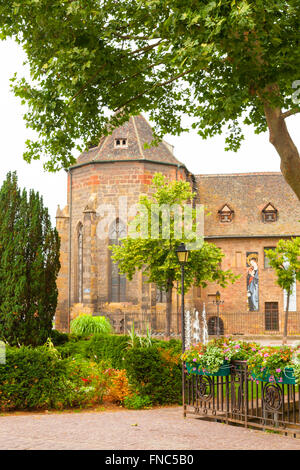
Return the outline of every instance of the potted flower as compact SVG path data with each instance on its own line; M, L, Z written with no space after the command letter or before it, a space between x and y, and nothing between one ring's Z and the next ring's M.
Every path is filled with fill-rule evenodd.
M295 348L293 352L292 359L293 370L295 378L296 384L299 384L300 386L300 344L298 344Z
M186 364L187 371L191 374L217 376L228 376L230 373L230 366L231 354L230 350L226 351L227 347L227 343L223 341L223 343L219 344L214 340L205 345L201 344L195 344L182 355L182 359Z
M292 358L294 351L288 347L262 347L252 356L248 360L248 367L251 373L252 380L268 382L272 382L286 384L296 384L296 380L293 367Z

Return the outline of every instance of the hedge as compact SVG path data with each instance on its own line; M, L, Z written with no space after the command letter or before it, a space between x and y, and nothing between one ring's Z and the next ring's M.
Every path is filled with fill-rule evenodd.
M100 366L78 358L74 361L70 358L62 359L56 350L43 347L32 348L27 346L19 348L7 348L6 355L6 363L0 365L0 409L5 411L19 409L44 409L53 408L60 409L68 407L81 406L93 403L101 403L107 387L107 377L102 371Z
M130 384L132 385L139 396L150 398L152 404L168 404L181 403L182 383L182 367L179 359L180 355L176 354L173 349L161 348L158 344L154 344L147 348L143 348L139 347L128 349L125 355L124 366L127 372Z
M100 403L107 389L107 375L104 370L108 367L125 370L133 395L128 398L131 407L136 407L140 404L168 404L181 402L181 364L180 360L181 348L180 341L172 340L168 342L155 339L150 347L139 346L132 348L128 345L129 337L114 335L106 336L96 335L76 341L76 337L68 335L68 341L55 348L49 346L33 348L29 347L13 348L7 347L6 365L0 365L0 409L4 410L25 409L43 409L72 407ZM56 335L57 342L63 342L67 338Z
M129 336L107 335L95 335L76 341L67 342L61 346L57 347L58 350L64 358L69 357L74 357L78 356L92 360L97 362L101 361L105 361L109 363L112 368L124 369L123 361L124 355L128 346Z
M142 347L138 346L133 348L128 347L129 336L115 335L103 336L99 335L95 335L90 338L72 343L67 343L62 346L57 348L61 353L63 357L77 356L97 361L107 361L113 368L126 369L128 378L130 383L140 397L149 398L153 404L162 404L181 403L181 391L182 383L180 355L181 355L181 341L173 339L168 341L153 339L151 347Z

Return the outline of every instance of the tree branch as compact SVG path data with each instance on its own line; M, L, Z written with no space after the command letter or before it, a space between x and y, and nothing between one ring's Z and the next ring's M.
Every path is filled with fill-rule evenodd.
M75 95L73 95L69 101L69 104L77 98L87 87L90 83L94 81L94 80L99 74L107 65L108 64L107 62L103 64L102 65L93 75L79 90ZM128 54L124 54L120 56L120 60L128 56L134 55L147 52L152 49L158 46L162 41L162 39L161 39L155 43L136 50L131 52Z
M292 115L296 114L300 112L300 109L292 109L290 110L289 110L281 114L281 117L284 119Z
M179 74L164 82L157 83L148 89L131 98L125 102L120 106L113 111L116 112L118 111L131 102L134 101L139 98L146 94L148 92L152 91L153 89L161 87L166 85L186 75L192 71L192 69L190 69L186 71Z
M161 65L165 62L160 61L152 64L145 68L139 71L132 75L122 79L116 82L112 83L112 87L116 86L125 82L142 74L142 73L155 67L156 66Z

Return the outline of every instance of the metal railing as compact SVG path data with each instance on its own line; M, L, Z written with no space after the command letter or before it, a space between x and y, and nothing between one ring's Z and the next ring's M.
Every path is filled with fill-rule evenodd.
M220 377L214 376L189 374L184 370L184 415L223 422L227 424L242 425L246 427L277 431L295 437L300 437L300 425L299 386L285 383L263 382L259 380L252 380L246 361L235 361L231 365L230 375Z
M215 313L207 313L206 318L209 336L220 335L239 335L243 336L260 335L276 335L281 336L283 332L284 320L284 312L279 312L278 321L271 321L269 316L259 312L227 312L225 313L220 313L219 320ZM148 327L154 336L164 336L166 332L166 316L165 312L135 311L117 314L107 314L114 328L117 333L127 333L131 329L133 324L136 332L140 334L146 334ZM289 312L288 321L288 336L298 336L300 341L300 312ZM181 333L181 322L180 313L173 312L171 318L171 323L170 328L171 336L180 337ZM203 331L203 319L201 314L199 314L199 323L200 331ZM191 311L191 327L196 316Z
M284 327L284 312L279 312L275 319L262 312L227 312L225 313L220 313L219 322L219 330L221 335L282 335ZM300 312L289 312L288 317L288 336L300 335ZM209 335L217 335L217 328L218 318L215 314L209 313L207 316L208 331Z

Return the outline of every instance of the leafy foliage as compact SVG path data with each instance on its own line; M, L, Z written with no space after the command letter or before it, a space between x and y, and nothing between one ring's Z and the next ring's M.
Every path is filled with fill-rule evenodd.
M83 335L100 334L108 334L112 332L112 328L110 322L103 316L94 316L86 315L82 314L77 317L71 321L71 333Z
M280 240L274 250L266 250L265 253L269 259L270 265L275 271L277 276L277 283L281 288L286 290L287 292L291 293L293 285L296 280L300 281L300 237L289 240Z
M9 344L14 345L27 344L36 345L43 344L51 334L53 317L56 309L58 292L56 285L56 280L60 266L59 257L60 240L56 228L52 229L48 210L44 207L42 198L32 190L27 194L26 190L21 191L18 187L16 173L8 173L6 178L0 190L0 211L1 215L0 228L0 338Z
M17 4L14 0L0 0L0 29L2 39L13 35L22 44L27 54L32 81L14 78L13 90L29 108L25 118L29 127L38 132L38 141L28 142L24 158L29 161L45 154L50 157L45 166L51 170L74 163L72 149L81 138L84 142L82 148L91 143L97 143L103 132L107 132L108 110L123 110L110 120L111 128L116 127L141 111L148 112L157 125L156 130L158 136L168 133L179 134L185 129L181 121L183 112L192 118L194 127L203 139L224 132L226 136L226 149L237 150L244 138L240 124L253 125L256 133L265 132L269 126L271 140L282 159L282 168L287 180L296 189L296 181L288 168L285 148L295 164L290 168L297 168L299 181L300 166L299 155L287 132L284 119L300 110L299 103L293 101L293 83L299 80L300 56L299 40L300 6L298 0L212 0L179 2L175 0L107 0L103 1L93 0L23 0Z
M125 352L128 346L129 336L107 335L94 334L92 337L75 341L69 342L57 348L63 357L75 357L79 356L85 358L91 359L97 362L102 361L109 363L112 368L123 369L123 360Z
M101 403L109 385L110 381L109 377L104 373L102 364L96 364L79 358L75 360L71 358L62 359L56 349L45 346L36 348L25 347L17 348L7 348L6 364L0 365L0 409L5 411L23 409L62 409L67 407L84 406Z
M289 306L289 302L295 280L300 280L300 238L296 238L289 240L280 240L274 250L266 250L266 254L269 258L270 266L275 270L277 277L276 283L287 292L287 299L284 324L283 339L283 343L286 343L287 339L287 330Z
M181 375L180 354L177 355L177 360L169 361L169 357L162 353L156 345L154 345L146 348L138 347L128 349L125 356L124 366L126 369L130 383L132 387L140 397L150 399L152 404L160 404L181 403Z
M240 341L235 341L230 338L222 337L220 338L211 340L207 345L200 343L193 345L183 353L182 358L183 361L194 366L195 370L199 369L209 373L216 373L224 363L228 363L232 360L247 360L255 354L259 350L260 346L255 343L251 343Z

